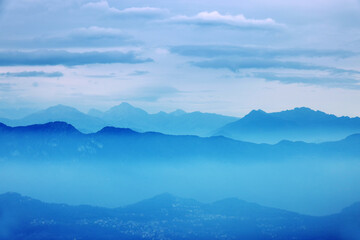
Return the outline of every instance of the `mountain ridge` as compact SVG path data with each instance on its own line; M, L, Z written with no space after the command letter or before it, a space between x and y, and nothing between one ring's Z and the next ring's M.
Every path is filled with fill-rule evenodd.
M317 143L327 141L334 141L342 139L352 134L360 132L360 117L353 118L347 117L338 117L332 114L328 114L321 111L317 111L304 107L279 112L267 113L261 110L254 110L240 119L224 126L216 130L213 135L220 135L235 139L257 143L268 143L273 144L285 140L298 141L313 142Z
M103 112L91 108L88 114L83 113L74 108L63 105L57 105L40 111L18 120L1 119L3 123L9 126L21 126L37 124L41 124L54 121L64 121L74 126L80 131L84 133L95 133L107 126L122 128L129 128L138 132L159 132L172 135L194 135L205 137L221 135L226 137L249 142L260 143L269 143L273 144L284 140L314 142L316 143L328 141L334 141L342 139L354 133L360 132L360 118L338 117L332 114L328 114L318 110L316 111L306 107L300 107L279 112L267 113L261 109L257 110L253 110L242 118L238 118L210 113L203 113L198 111L187 113L179 109L169 113L162 112L150 114L141 109L124 102L109 109Z
M322 143L318 144L299 142L283 141L277 144L258 144L230 139L225 137L202 137L187 135L170 135L154 132L139 133L130 129L107 127L95 133L87 134L81 133L69 124L61 122L54 122L45 124L16 127L3 127L0 136L0 158L9 159L58 159L63 161L67 159L91 159L95 160L106 159L110 160L133 159L137 161L152 160L164 160L168 161L177 159L183 161L194 159L205 159L218 161L222 160L237 161L277 161L288 158L301 158L305 159L313 157L317 159L356 158L360 155L360 134L355 134L340 141Z
M238 118L216 114L211 114L198 112L188 113L179 109L169 113L161 112L154 114L150 114L140 108L135 107L125 102L122 103L112 107L106 111L100 111L96 109L90 109L87 114L81 112L74 108L60 104L31 114L23 118L14 120L2 118L1 121L7 125L12 126L21 126L35 124L41 124L53 121L64 121L71 124L84 133L93 133L98 131L107 126L126 128L130 128L139 132L155 131L170 134L185 134L192 135L209 136L212 131Z
M117 208L105 208L86 205L72 206L65 204L48 203L15 193L5 193L0 195L0 213L12 221L4 222L0 236L4 239L53 239L54 237L64 239L97 239L105 237L109 239L236 239L243 238L251 240L263 239L267 240L303 239L307 240L324 239L343 239L344 233L351 233L354 237L360 233L360 212L355 210L359 202L347 207L342 211L334 215L319 217L309 216L274 208L266 207L236 199L221 200L214 203L205 204L191 199L185 199L169 195L158 195L131 205Z

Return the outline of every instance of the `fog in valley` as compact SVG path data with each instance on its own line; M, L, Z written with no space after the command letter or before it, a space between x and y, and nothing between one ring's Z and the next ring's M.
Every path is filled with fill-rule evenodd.
M228 163L200 161L200 160L172 163L108 163L95 162L83 163L75 162L39 163L1 162L0 175L0 192L15 192L48 202L65 203L74 205L85 204L110 207L118 207L130 204L166 192L182 197L192 198L206 203L230 197L234 197L266 206L279 208L311 215L326 215L338 212L345 207L360 199L360 174L360 161L350 160L341 160L328 162L312 160L284 161L267 163L263 162L245 163Z

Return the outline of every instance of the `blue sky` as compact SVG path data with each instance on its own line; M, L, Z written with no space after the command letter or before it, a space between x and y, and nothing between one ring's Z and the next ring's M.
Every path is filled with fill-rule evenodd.
M242 1L184 0L173 1L163 0L146 1L134 0L22 0L12 1L0 0L0 108L38 109L57 104L71 105L85 111L94 107L103 110L124 101L152 112L163 110L170 111L180 108L186 111L200 111L242 116L254 108L271 112L305 106L339 115L360 116L360 0L328 0L306 1L284 0L246 0Z

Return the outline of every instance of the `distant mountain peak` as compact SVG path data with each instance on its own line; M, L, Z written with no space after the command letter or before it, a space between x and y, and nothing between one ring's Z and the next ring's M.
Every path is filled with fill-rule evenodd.
M51 122L44 124L43 125L45 126L57 128L62 129L60 128L65 129L75 129L72 125L62 121L53 121L55 122Z
M299 114L306 115L313 114L311 115L318 114L326 114L323 112L314 110L310 108L306 107L296 107L296 108L279 112L271 113L274 114L287 114L285 113L292 114Z
M186 112L185 111L181 109L178 109L174 111L170 113L170 114L174 116L178 116L186 114Z
M268 116L268 114L264 111L260 109L256 110L253 110L243 117L243 119L248 119L261 118L265 116Z
M128 103L124 102L122 102L122 103L111 108L107 111L106 110L105 115L109 114L114 115L112 114L121 115L125 115L123 116L130 114L140 114L144 115L148 113L147 112L139 108L133 106Z
M138 132L131 130L133 129L125 128L120 128L112 127L106 126L108 127L105 127L99 131L97 132L100 134L106 134L123 135L135 134Z
M44 116L48 118L57 118L53 120L62 120L63 118L67 118L71 116L79 116L86 115L75 108L68 106L59 104L59 105L52 106L44 110L31 114L24 118L25 119L37 118L40 116Z
M270 115L278 117L284 119L288 120L297 121L300 123L308 122L313 121L328 121L326 120L337 118L333 115L331 115L321 111L317 111L307 107L298 107L293 109L280 112L278 112L270 113Z
M175 209L179 207L180 207L184 208L193 206L200 205L200 203L193 199L181 198L172 194L168 193L162 193L151 198L144 200L132 205L130 205L130 207L138 209L148 209L149 207L153 210L157 210L165 208L171 209Z
M178 199L178 197L170 193L166 192L165 192L161 194L159 194L150 199L155 200L160 200L158 199L165 200L173 201L177 199Z
M260 109L256 110L252 110L248 115L253 115L257 114L258 115L262 114L266 114L266 112Z
M296 108L278 112L267 113L261 110L254 110L239 120L228 124L217 130L214 134L220 135L238 140L259 143L269 143L274 144L284 140L312 142L320 142L344 139L347 136L354 133L360 133L360 119L356 118L340 117L317 110L306 107L296 107ZM291 144L287 142L282 142L279 144Z
M32 130L39 131L53 132L64 133L80 133L75 127L70 124L67 123L62 121L56 121L54 122L50 122L43 124L39 124L31 125L28 127Z
M309 112L314 112L316 111L312 109L307 107L297 107L292 110L294 111Z
M47 111L74 111L78 112L79 111L75 108L68 106L60 104L54 106L52 106L44 110Z
M135 107L130 104L126 102L123 102L120 104L112 107L111 109L136 109L136 107Z
M117 106L128 107L134 107L132 105L126 102L123 102Z

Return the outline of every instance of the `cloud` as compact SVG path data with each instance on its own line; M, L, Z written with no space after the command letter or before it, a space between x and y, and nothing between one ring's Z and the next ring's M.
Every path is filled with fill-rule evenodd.
M283 61L271 59L253 58L246 59L244 58L220 58L216 59L202 61L192 62L189 63L195 66L202 68L206 68L221 69L223 68L228 69L234 72L237 72L241 69L285 69L308 70L313 70L326 71L331 72L337 74L345 74L343 73L352 74L360 74L359 71L343 69L332 67L322 66L290 61Z
M251 73L249 77L262 78L268 81L278 81L285 84L298 83L336 88L355 89L360 89L360 72L355 70L351 70L332 67L308 64L300 62L282 61L271 59L259 59L255 58L245 59L239 59L229 58L223 59L219 58L205 61L190 62L192 65L203 68L221 69L223 68L228 69L236 73L243 69L246 70L250 69L253 70L269 70L276 72L281 69L299 70L301 74L295 75L289 75L285 76L274 73ZM313 72L317 70L317 74ZM308 74L314 74L311 76Z
M119 11L119 13L125 15L129 15L146 16L150 17L151 16L160 16L165 14L168 13L168 10L159 8L147 7L130 7L132 8L127 8Z
M0 52L0 66L12 66L27 65L31 66L40 65L59 65L70 66L92 64L100 64L123 63L134 64L141 63L152 62L153 60L149 58L140 58L133 52L128 52L126 53L118 51L114 51L98 52L99 51L84 52L78 53L80 52L59 51L53 50L38 50L36 51L6 51Z
M278 81L285 84L301 83L303 84L324 86L334 88L360 89L360 81L356 79L352 78L344 77L340 76L336 77L332 76L310 76L312 77L306 76L293 76L289 75L287 76L283 76L272 73L260 72L262 73L253 73L252 75L253 77L265 79L267 81Z
M83 5L83 8L88 9L97 10L95 11L100 11L117 16L131 17L150 18L155 18L163 16L168 13L168 10L166 9L150 7L134 7L122 9L118 9L109 5L108 1L104 0L100 1L87 3Z
M22 78L31 77L41 77L54 78L63 77L63 73L59 72L52 72L34 71L25 71L21 72L12 72L0 73L0 77L24 77Z
M104 1L92 2L90 2L83 5L84 8L90 8L100 10L114 11L118 11L119 10L115 8L111 8L106 0L102 0Z
M89 75L84 75L88 78L102 78L100 79L109 78L114 78L118 76L114 73L109 73L111 74L105 74Z
M79 47L104 47L136 45L140 44L140 42L135 40L130 36L126 34L119 29L113 28L104 28L96 26L90 26L92 27L80 28L74 29L61 34L50 35L38 37L26 38L22 37L17 39L12 39L3 37L0 41L2 46L14 47L29 48L56 48Z
M208 12L204 11L199 13L194 16L190 16L182 15L172 17L167 21L171 22L183 24L190 24L204 26L225 26L238 28L259 29L276 29L283 28L284 25L278 23L274 20L270 18L262 19L254 19L246 18L243 14L235 15L231 15L227 14L223 15L216 11Z
M140 76L148 74L150 72L146 71L137 70L129 74L129 76Z
M329 57L346 58L360 55L360 52L355 52L344 50L317 49L285 48L280 49L272 48L257 47L237 46L206 45L205 45L184 45L180 46L174 46L169 49L173 53L184 56L199 57L209 58L222 57L231 57L235 56L245 58L263 58L286 57L296 57L300 56L309 57Z
M110 28L104 28L96 26L90 26L92 27L74 29L67 34L63 37L57 36L50 37L44 40L44 42L51 42L55 45L62 46L108 46L131 45L138 43L133 40L130 36L123 33L120 29Z

